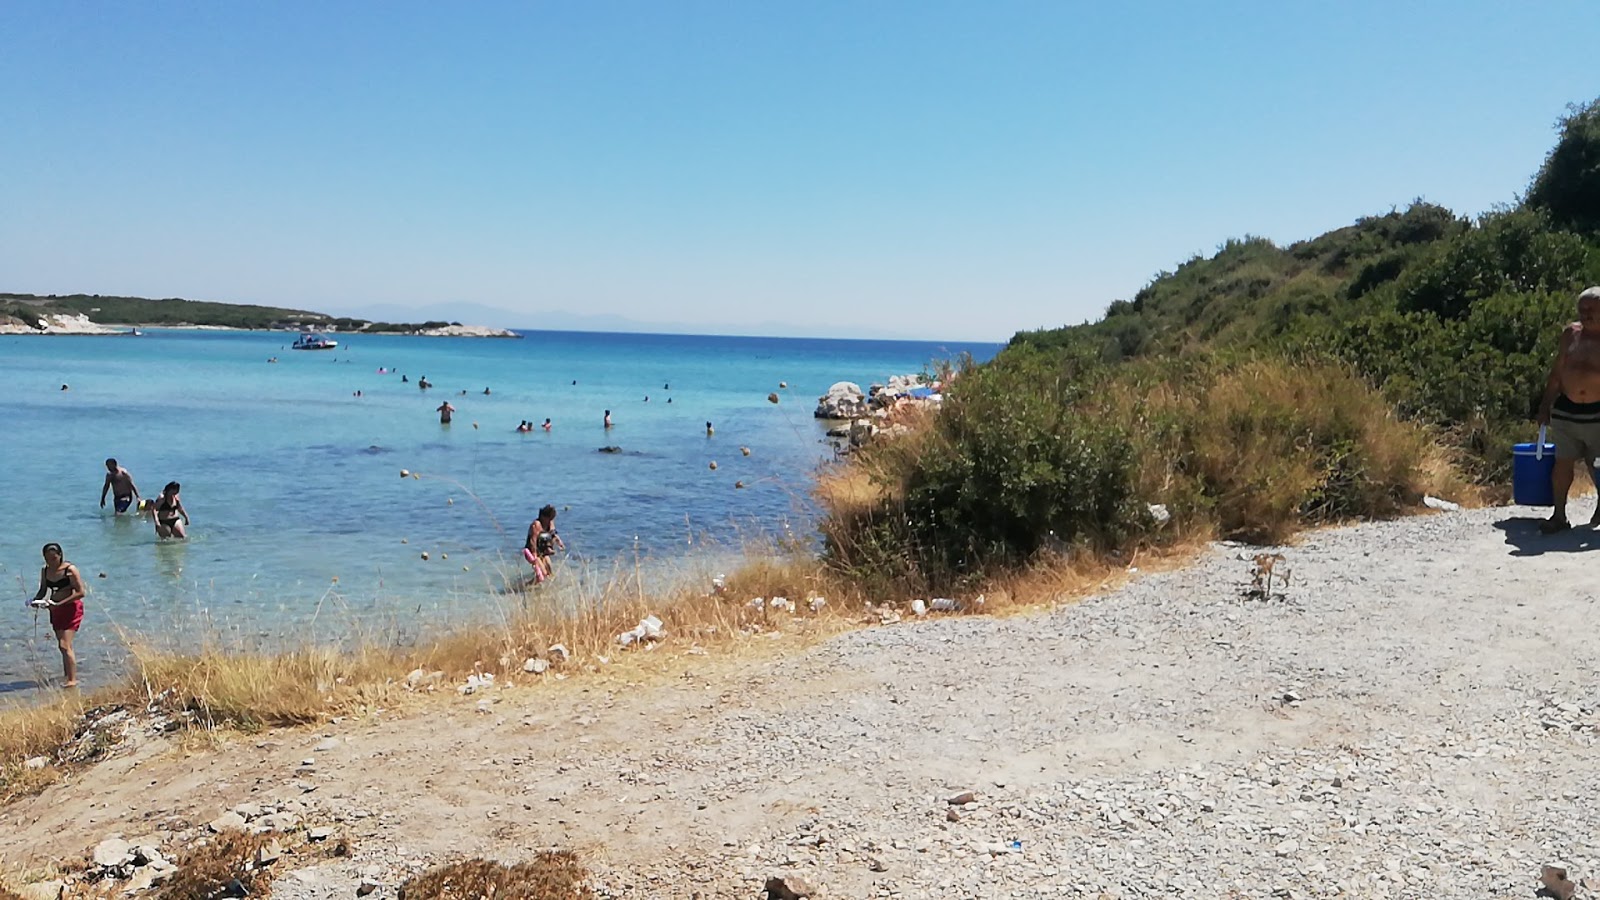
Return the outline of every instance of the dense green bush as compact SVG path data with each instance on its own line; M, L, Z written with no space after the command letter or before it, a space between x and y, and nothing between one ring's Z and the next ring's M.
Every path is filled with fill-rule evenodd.
M1531 183L1526 200L1528 207L1545 211L1556 225L1586 235L1600 234L1600 98L1585 104L1572 106L1560 125L1560 138Z
M1425 429L1397 418L1379 395L1345 367L1323 360L1189 355L1106 367L1087 344L1070 351L1017 347L955 379L940 413L915 435L874 443L850 463L875 474L882 489L866 509L858 501L825 503L829 514L823 528L829 563L875 586L937 591L1029 564L1044 550L1074 549L1101 552L1152 541L1219 535L1274 541L1310 524L1390 514L1428 490L1459 492L1447 462ZM1173 518L1158 528L1147 505L1166 504Z
M1401 278L1398 290L1398 308L1404 311L1430 312L1447 319L1465 316L1475 301L1505 292L1539 292L1579 290L1588 271L1589 247L1579 235L1554 229L1548 217L1535 210L1524 209L1486 215L1480 225L1441 245L1441 250L1412 268Z

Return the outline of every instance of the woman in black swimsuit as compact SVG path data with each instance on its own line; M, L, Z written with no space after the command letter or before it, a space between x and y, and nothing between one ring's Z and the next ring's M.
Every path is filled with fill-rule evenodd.
M536 580L542 581L552 574L551 562L556 548L566 549L563 541L556 532L554 524L557 509L552 505L546 505L541 508L537 519L530 524L525 548L532 551L537 560L534 564L536 568Z
M154 519L156 534L161 538L173 537L181 540L186 538L186 529L190 521L179 495L181 485L177 482L171 482L166 485L154 506Z
M60 544L52 542L42 548L44 563L40 575L40 587L29 605L39 608L48 608L51 625L57 640L62 659L64 678L63 687L77 686L77 667L73 641L82 619L84 611L83 599L85 595L81 575L73 564L65 561ZM49 601L44 601L48 591Z

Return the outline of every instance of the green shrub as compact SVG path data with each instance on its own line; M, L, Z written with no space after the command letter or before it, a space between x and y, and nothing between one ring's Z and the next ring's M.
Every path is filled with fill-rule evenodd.
M1579 235L1554 229L1547 215L1526 209L1486 215L1479 226L1440 246L1441 250L1409 271L1399 282L1398 307L1403 311L1431 312L1447 319L1465 316L1474 302L1504 292L1558 292L1579 289L1588 269L1589 247Z
M1531 208L1545 211L1556 226L1588 235L1600 234L1600 98L1586 104L1569 106L1569 114L1560 121L1560 137L1534 178L1526 198L1526 204Z

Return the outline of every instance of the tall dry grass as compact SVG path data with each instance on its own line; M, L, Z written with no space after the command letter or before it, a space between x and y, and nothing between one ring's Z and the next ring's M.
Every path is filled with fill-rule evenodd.
M1184 546L1221 536L1276 543L1304 528L1404 513L1429 493L1472 504L1479 496L1444 446L1426 427L1401 419L1379 395L1343 365L1311 359L1226 359L1189 357L1104 368L1092 360L1025 349L961 379L938 417L909 437L875 443L820 479L817 493L827 513L822 525L828 564L877 592L926 593L981 589L986 582L1032 571L1041 557L1122 558L1141 549ZM1160 522L1150 505L1163 505L1171 516Z
M1460 472L1448 449L1423 425L1402 420L1381 396L1345 367L1332 363L1255 360L1242 363L1200 363L1184 368L1180 378L1170 366L1145 369L1111 383L1096 405L1101 416L1130 423L1128 431L1137 460L1134 484L1139 497L1171 507L1175 532L1191 537L1224 536L1264 542L1280 541L1305 528L1354 519L1393 516L1416 506L1427 493L1475 502L1478 492Z

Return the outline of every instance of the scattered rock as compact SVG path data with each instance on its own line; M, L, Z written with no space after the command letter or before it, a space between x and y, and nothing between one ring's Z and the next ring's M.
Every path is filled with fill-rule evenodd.
M523 663L523 671L535 674L543 674L549 667L549 662L543 659L536 657L530 657Z
M1564 866L1554 865L1546 865L1541 868L1540 881L1542 887L1539 893L1554 900L1573 900L1577 890L1577 885L1568 876L1568 871Z
M570 658L571 654L563 644L557 643L549 647L546 652L547 656L554 662L558 664L567 662Z
M36 770L42 769L48 766L49 762L48 758L44 756L36 756L26 760L25 764L26 768Z
M357 896L364 897L376 891L380 884L376 881L369 878L363 877L359 883L356 892Z
M118 838L107 838L96 845L92 852L92 857L94 864L102 868L114 868L126 865L133 861L133 847L128 841Z
M869 860L869 870L873 872L883 873L889 870L887 863L879 857L874 857Z
M664 633L663 623L659 618L653 615L649 615L640 621L639 625L629 631L618 635L617 642L624 647L636 644L657 641Z
M16 893L24 900L60 900L65 890L65 881L53 880L26 884L22 886Z
M946 802L952 806L961 806L975 802L977 798L977 794L972 791L965 791L947 798Z
M817 896L817 891L813 885L802 876L792 875L772 876L767 878L764 886L766 893L767 900L799 900Z
M261 817L264 812L263 808L260 804L247 802L235 806L232 811L242 817L248 822Z
M122 887L122 894L138 894L151 888L160 878L160 874L155 870L149 867L142 867L134 870L128 880Z
M291 832L299 828L300 822L299 818L292 813L286 812L277 813L264 815L255 822L256 830L263 832Z
M334 750L340 746L340 742L338 738L334 737L327 737L315 747L316 751L322 752Z
M211 821L208 826L211 831L219 834L231 831L243 831L247 824L245 818L237 812L230 811Z
M314 842L325 841L334 835L335 829L328 826L320 826L309 829L307 833L307 840Z
M257 848L255 855L255 865L260 866L269 865L277 861L282 856L282 848L279 842L274 838L270 838Z
M946 820L950 822L959 822L962 818L959 812L953 807L946 809Z
M832 385L825 394L819 397L814 417L826 419L848 419L866 416L869 412L865 393L857 383L842 381Z

